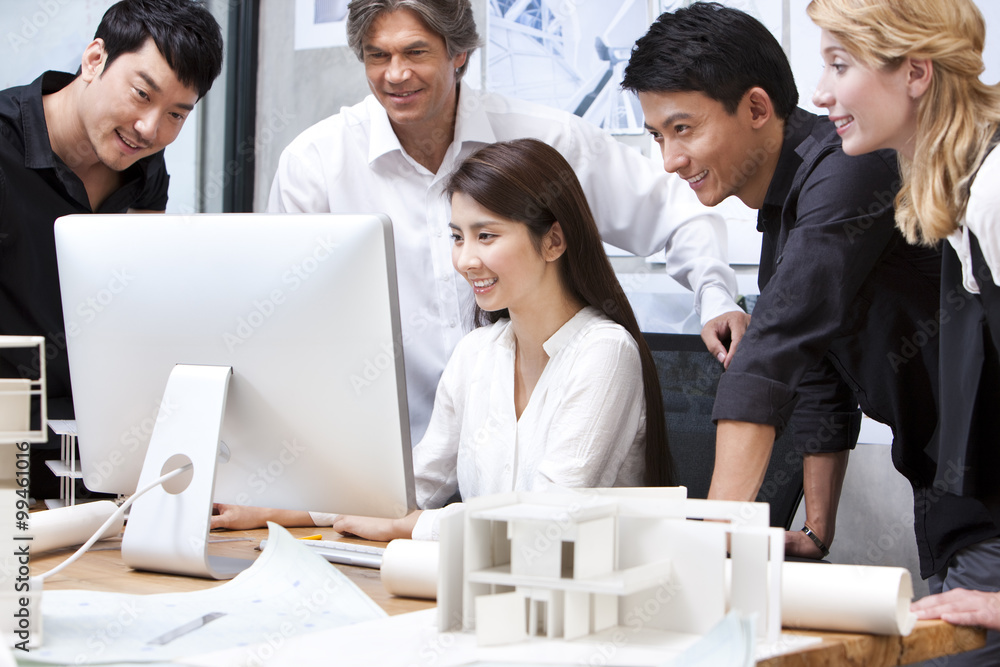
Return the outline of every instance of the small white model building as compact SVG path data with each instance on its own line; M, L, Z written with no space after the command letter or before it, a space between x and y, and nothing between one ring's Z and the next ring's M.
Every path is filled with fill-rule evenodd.
M572 639L620 630L632 637L645 633L705 634L731 610L757 615L758 637L767 643L778 641L781 626L780 593L785 531L769 527L769 505L687 499L684 487L665 489L615 489L536 493L510 493L467 501L464 511L445 518L441 532L441 557L438 599L440 631L475 631L480 646L516 643L535 637ZM733 555L727 565L727 550Z

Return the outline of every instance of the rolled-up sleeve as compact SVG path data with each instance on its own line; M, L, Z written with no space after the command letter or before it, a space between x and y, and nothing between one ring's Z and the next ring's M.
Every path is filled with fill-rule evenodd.
M790 425L793 436L793 448L807 454L839 452L853 448L856 444L860 430L862 415L857 398L829 360L823 359L804 375L797 388L798 400Z
M841 433L849 435L857 405L848 388L836 385L842 381L834 370L820 368L833 340L850 333L854 318L864 317L865 302L859 292L895 236L892 202L898 179L894 167L879 154L851 158L837 150L819 161L793 201L786 202L785 209L795 211L796 219L774 263L773 272L762 289L748 329L727 372L721 377L712 418L773 425L779 433L789 424L793 411L800 408L828 418L831 410L841 413ZM804 383L807 372L814 375Z

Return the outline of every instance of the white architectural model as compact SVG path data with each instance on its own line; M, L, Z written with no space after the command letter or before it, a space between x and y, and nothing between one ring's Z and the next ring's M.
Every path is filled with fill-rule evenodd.
M442 526L441 575L438 592L440 631L475 631L480 646L510 644L537 637L572 639L603 633L609 637L624 632L630 637L668 632L704 635L731 610L757 615L758 638L767 643L778 641L781 625L780 592L784 542L783 530L769 527L768 505L687 499L684 487L667 489L614 489L559 493L512 493L467 501L464 512L446 518ZM732 566L727 565L727 544Z

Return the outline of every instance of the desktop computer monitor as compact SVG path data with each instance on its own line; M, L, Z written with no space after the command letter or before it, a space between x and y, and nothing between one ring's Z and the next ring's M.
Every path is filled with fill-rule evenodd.
M134 504L122 547L126 563L141 569L163 569L187 555L201 559L213 502L387 517L401 517L415 506L391 224L383 215L83 215L60 218L54 228L84 485L95 491L128 494L180 463L195 463L186 480L174 481L140 512L145 496ZM166 553L131 557L129 544L160 538L147 533L184 534L181 545L149 547ZM155 519L137 527L139 513Z

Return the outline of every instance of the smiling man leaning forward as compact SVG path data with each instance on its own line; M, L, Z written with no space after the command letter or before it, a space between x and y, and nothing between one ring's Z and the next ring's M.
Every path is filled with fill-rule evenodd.
M209 89L221 69L223 41L219 25L203 5L189 0L124 0L110 7L82 56L79 73L46 72L31 84L0 91L0 335L44 335L47 343L46 365L49 418L73 418L64 326L57 273L53 226L55 218L70 214L165 210L168 180L162 150L175 139L195 104ZM37 498L56 497L59 487L40 458L58 451L58 438L48 446L32 447L32 495ZM0 359L0 376L16 377L35 372L37 361L11 353Z
M923 577L941 569L958 548L997 534L985 507L970 499L936 492L932 487L936 467L930 456L936 437L937 345L925 345L900 364L899 347L936 316L939 306L939 254L932 249L908 245L895 227L892 202L899 183L895 157L889 150L851 158L843 152L836 128L829 120L796 108L798 94L785 54L770 32L748 14L713 3L698 3L660 16L634 48L622 85L638 93L649 131L660 145L666 170L683 176L704 204L712 206L733 195L758 212L757 229L763 232L758 281L761 291L750 325L719 384L713 415L718 425L715 464L709 498L752 501L761 486L776 433L791 427L796 446L803 452L807 531L788 533L785 550L796 555L820 557L831 540L848 450L857 442L862 411L893 429L892 461L913 485L916 534Z

